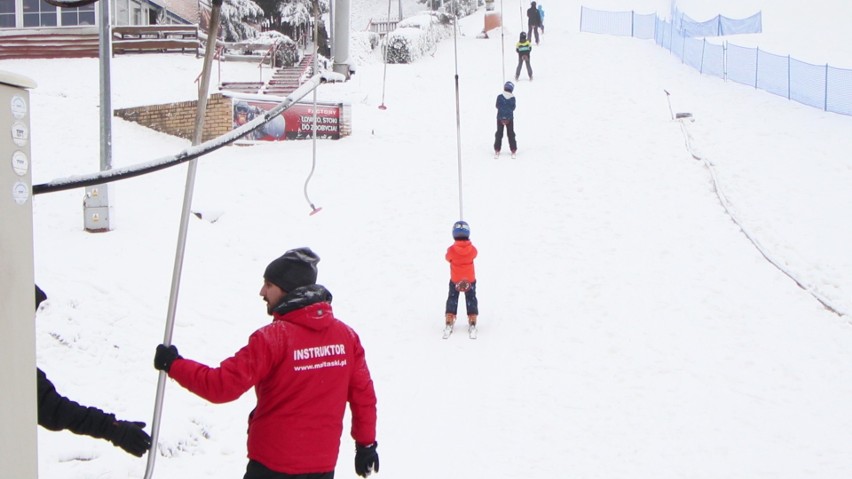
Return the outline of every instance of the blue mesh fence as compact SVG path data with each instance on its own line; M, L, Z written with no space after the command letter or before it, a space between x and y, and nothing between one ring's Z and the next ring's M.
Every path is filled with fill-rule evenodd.
M680 59L684 58L683 57L683 53L685 48L686 38L682 36L676 34L676 32L672 36L670 50L673 55Z
M725 48L721 45L717 45L705 42L704 57L702 64L701 73L711 75L723 79L725 78Z
M655 39L656 18L657 20L656 14L634 14L633 19L633 37L641 39Z
M852 70L832 67L828 65L815 65L757 49L744 47L726 42L721 46L693 37L701 37L762 32L762 18L760 12L745 19L730 19L719 15L705 22L697 22L678 12L674 14L675 22L664 21L655 15L637 15L632 12L605 12L582 7L580 31L585 32L629 36L644 39L654 39L655 43L700 72L760 89L826 111L852 116Z
M728 43L726 51L727 78L735 82L747 85L754 86L756 81L757 57L757 50L752 48L746 48Z
M585 7L581 7L581 31L593 33L606 34L624 36L632 36L632 19L633 15L632 12L608 12L589 9Z
M702 22L695 21L684 15L683 14L680 26L680 31L683 36L690 37L698 37L715 36L719 35L720 25L720 15L710 20Z
M728 35L754 33L762 33L762 16L761 11L752 16L744 19L730 19L720 15L720 28L719 35Z
M791 91L790 98L803 104L823 109L825 108L826 66L815 65L790 58L790 75Z
M760 33L762 30L762 13L759 12L752 16L744 19L733 19L720 15L708 20L699 22L676 10L673 15L675 28L680 34L686 37L710 37L737 34L754 33Z
M829 66L827 69L827 88L828 92L826 96L827 100L826 110L837 113L848 115L852 115L852 70L835 68Z
M700 71L703 59L704 41L693 38L685 38L682 58L682 62Z
M790 58L787 56L781 56L758 50L757 57L757 88L762 89L775 94L789 99L790 92L788 75Z

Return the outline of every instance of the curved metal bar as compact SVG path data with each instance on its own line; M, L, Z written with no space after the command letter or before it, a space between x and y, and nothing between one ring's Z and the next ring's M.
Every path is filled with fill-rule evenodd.
M96 3L99 0L71 0L67 1L59 0L42 0L46 3L55 6L65 8L71 8L85 6Z
M33 185L32 190L33 195L56 192L111 182L138 176L174 166L200 157L230 144L271 121L315 89L322 83L333 81L342 81L343 75L331 72L325 72L316 75L290 94L280 103L268 111L233 131L184 150L175 155L164 157L147 162L121 168L84 175L55 179L49 182Z

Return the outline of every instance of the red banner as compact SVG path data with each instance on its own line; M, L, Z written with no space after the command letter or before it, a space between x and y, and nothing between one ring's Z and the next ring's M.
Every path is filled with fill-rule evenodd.
M260 141L277 141L299 139L311 139L313 134L314 111L313 104L296 103L276 118L244 137L245 140ZM341 104L317 103L317 139L340 139L340 128ZM278 103L255 100L233 99L233 122L234 128L239 127L276 106Z

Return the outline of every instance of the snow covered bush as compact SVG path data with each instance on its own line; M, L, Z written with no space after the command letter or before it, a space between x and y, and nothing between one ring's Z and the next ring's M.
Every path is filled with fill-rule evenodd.
M276 31L271 31L263 33L275 38L274 43L277 47L275 51L275 64L278 66L293 66L299 63L301 59L299 46L289 37Z
M472 14L488 0L418 0L418 3L426 4L431 10L447 12L452 16L456 11L460 18Z
M275 47L275 65L278 67L296 65L301 59L300 52L298 46L291 38L277 31L267 31L262 33L258 33L255 37L242 42L230 43L226 44L226 53L246 58L250 56L256 57L258 62L267 55L272 48Z
M374 53L376 49L379 45L381 40L378 33L367 31L351 32L350 43L350 59L352 64L359 65L369 63L371 58L375 58Z
M451 0L449 1L445 1L441 10L451 15L456 15L459 17L464 17L473 14L479 7L483 5L484 0Z
M441 14L423 13L405 19L400 22L395 30L386 35L385 44L387 59L387 63L410 63L417 60L426 54L432 54L436 50L438 42L442 39L448 37L451 32L451 26L446 23Z
M257 37L259 32L257 28L253 26L259 24L263 18L264 13L260 6L251 0L226 0L222 5L220 14L222 18L220 22L223 38L226 42L235 42Z

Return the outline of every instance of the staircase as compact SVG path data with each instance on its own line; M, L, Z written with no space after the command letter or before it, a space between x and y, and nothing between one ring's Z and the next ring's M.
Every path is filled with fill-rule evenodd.
M303 83L302 79L308 71L312 68L313 58L313 54L305 54L298 65L276 69L272 77L268 82L222 82L219 87L219 90L225 90L234 92L254 94L260 93L278 96L286 96L293 92Z
M275 71L272 77L261 90L260 92L266 94L280 96L286 96L293 92L302 84L305 73L311 70L313 62L313 54L305 54L299 64L295 66L280 68Z
M260 81L258 82L224 82L220 83L219 90L225 90L233 92L255 94L259 93L266 83Z

